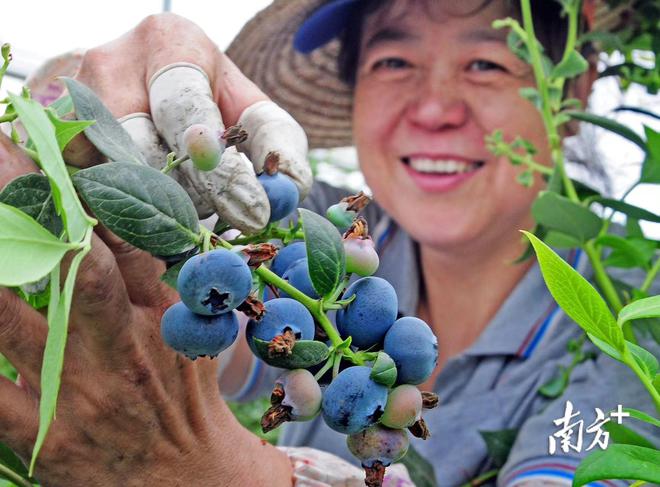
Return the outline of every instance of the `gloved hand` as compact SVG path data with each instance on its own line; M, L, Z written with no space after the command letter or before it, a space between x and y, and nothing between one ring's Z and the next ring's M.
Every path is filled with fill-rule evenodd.
M100 97L135 141L150 165L159 169L165 166L167 153L173 150L179 158L185 154L182 138L186 129L193 124L203 124L220 138L227 127L240 124L248 136L246 140L225 150L218 168L208 172L199 171L188 161L170 173L189 193L201 219L217 213L220 219L235 228L248 233L258 231L268 223L270 208L265 192L255 176L262 171L266 155L273 150L280 155L280 171L293 179L299 190L302 201L312 186L312 173L307 161L307 141L304 131L291 116L271 101L251 82L231 62L195 24L172 14L161 14L146 19L129 33L106 45L86 51L77 79L91 87ZM64 153L68 163L84 167L101 159L91 147L83 147L79 142Z

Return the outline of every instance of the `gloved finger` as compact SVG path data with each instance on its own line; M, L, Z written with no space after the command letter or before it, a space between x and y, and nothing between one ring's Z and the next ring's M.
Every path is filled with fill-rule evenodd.
M159 170L165 167L167 160L169 149L158 133L150 115L146 113L135 113L126 116L119 119L120 124L129 134L136 144L150 166ZM189 183L187 179L182 177L178 167L168 174L179 183L189 195L197 211L199 217L203 219L214 213L213 207L206 202L199 194L197 190Z
M245 233L254 233L264 228L268 222L270 215L270 207L267 196L263 187L257 180L251 163L244 154L237 151L235 147L229 147L224 151L220 164L213 171L207 172L198 171L190 165L181 168L182 175L188 178L193 187L205 187L204 195L213 205L215 210L224 222Z
M200 67L188 63L174 63L163 68L154 74L150 83L149 96L151 111L154 123L158 131L180 158L186 152L183 139L186 128L198 124L203 125L218 138L220 151L224 149L224 142L221 138L224 128L221 115L212 93L208 77ZM257 180L251 165L234 151L224 151L220 163L213 171L200 171L190 163L183 164L179 169L183 186L187 182L218 215L224 221L245 232L256 232L267 224L270 209L265 191Z
M0 132L0 190L8 183L16 177L32 172L37 172L39 167L26 155L20 147L13 143L11 139L4 134Z
M238 145L238 149L246 154L253 164L257 173L262 173L264 163L269 153L276 152L279 156L279 171L290 177L299 189L301 201L309 192L313 182L311 169L307 161L308 142L305 132L292 116L272 101L259 101L246 108L239 118L239 123L248 134L248 138Z

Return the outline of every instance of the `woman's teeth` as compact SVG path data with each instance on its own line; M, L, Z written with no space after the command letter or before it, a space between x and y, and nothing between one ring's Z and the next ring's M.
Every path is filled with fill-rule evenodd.
M418 172L444 174L461 173L465 173L473 171L483 166L484 162L482 161L469 162L454 160L436 160L420 158L405 158L404 161L408 163L412 169Z

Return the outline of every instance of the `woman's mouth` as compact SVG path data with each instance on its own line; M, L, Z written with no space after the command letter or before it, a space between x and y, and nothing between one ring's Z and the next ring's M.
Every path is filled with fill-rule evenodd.
M431 192L442 192L452 190L460 185L474 174L485 165L485 161L481 160L470 161L451 158L436 158L420 157L410 156L401 159L405 166L406 170L418 187L424 191Z

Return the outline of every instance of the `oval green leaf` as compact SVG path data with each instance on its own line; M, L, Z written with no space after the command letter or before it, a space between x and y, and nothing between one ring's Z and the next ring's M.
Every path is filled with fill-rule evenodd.
M11 206L0 202L0 286L17 286L35 281L47 275L60 261L66 252L76 246L60 241L27 214Z
M625 306L619 313L618 319L618 323L621 327L626 322L641 318L647 318L660 317L660 295L638 300Z
M335 226L327 220L314 212L304 209L299 209L303 224L309 267L310 277L314 288L320 296L326 296L333 292L340 283L345 273L345 256L341 236Z
M592 200L592 201L625 214L636 220L641 220L660 223L660 215L657 215L647 210L616 199L597 197Z
M307 368L318 364L327 359L329 352L327 345L321 342L312 340L302 340L296 341L291 354L287 356L277 357L271 357L268 352L269 342L257 338L253 338L254 344L260 358L269 365L280 368L289 369Z
M539 224L549 229L558 231L566 235L572 236L580 242L585 242L597 236L602 226L602 220L595 214L588 209L572 201L565 197L553 192L541 192L539 196L534 202L532 206L532 213L535 221Z
M10 99L24 126L36 148L40 158L40 166L49 178L57 211L63 220L69 241L74 242L81 241L88 227L95 222L86 215L73 187L56 139L54 128L44 111L43 107L36 102L16 96L10 95Z
M618 351L623 351L625 347L623 333L602 297L590 283L545 244L531 233L523 232L530 240L535 250L545 283L555 300L568 316L572 318L576 323L588 333L603 341Z
M117 235L131 244L155 255L167 256L181 253L194 247L198 243L199 221L193 204L186 192L172 179L153 168L125 162L114 162L96 166L77 172L72 178L83 199L101 222Z
M397 373L396 365L391 357L384 352L378 352L377 357L374 363L370 374L370 378L379 383L389 387L393 386L396 381Z
M645 437L633 430L621 424L615 422L609 421L603 424L603 428L610 434L610 440L618 444L624 444L635 445L650 448L655 448L655 445Z
M22 211L34 219L42 226L51 232L54 236L59 236L62 231L62 222L57 214L53 199L50 185L47 177L37 173L33 173L20 176L9 182L0 193L0 202L14 207Z
M660 482L660 450L633 445L612 444L605 450L595 451L582 461L576 470L573 482L573 487L579 487L593 481L611 479L631 479L657 483Z
M74 106L76 115L79 120L96 120L95 124L86 128L85 133L87 137L99 151L113 161L130 161L134 163L146 165L144 158L133 140L123 127L119 124L111 113L92 90L83 84L71 78L63 77Z
M646 145L644 140L638 134L628 127L617 122L609 118L589 113L578 111L567 111L565 113L574 119L592 124L598 126L623 137L639 146L642 150L646 151Z

